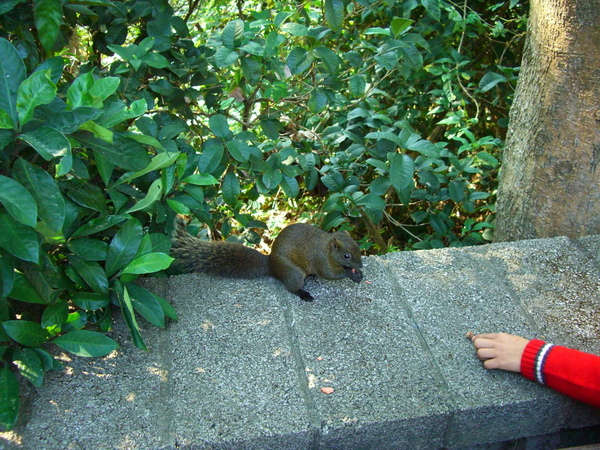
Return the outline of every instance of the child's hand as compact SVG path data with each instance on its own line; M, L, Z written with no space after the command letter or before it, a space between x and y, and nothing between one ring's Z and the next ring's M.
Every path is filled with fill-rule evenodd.
M520 372L520 368L521 358L529 340L521 337L505 333L493 333L491 334L481 334L473 336L471 339L476 349L478 357L482 360L485 368L490 369L501 369L516 372Z

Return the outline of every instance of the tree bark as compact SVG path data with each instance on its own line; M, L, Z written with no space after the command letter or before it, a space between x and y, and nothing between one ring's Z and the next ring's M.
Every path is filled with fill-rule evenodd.
M498 195L495 240L500 241L559 236L577 237L592 234L600 234L600 114L600 0L531 0L528 32L520 75L511 112Z

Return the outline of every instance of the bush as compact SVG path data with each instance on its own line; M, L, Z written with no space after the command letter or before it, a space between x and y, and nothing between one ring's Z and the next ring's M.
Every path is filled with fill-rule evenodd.
M0 6L0 129L0 360L0 421L7 429L14 425L18 409L18 384L14 369L38 387L45 372L59 365L45 347L49 342L80 356L101 356L115 349L117 344L103 333L111 329L111 304L120 307L137 347L145 349L138 319L162 327L177 314L166 301L134 283L141 274L161 274L171 263L168 238L175 214L186 214L213 234L257 244L284 214L286 222L306 217L326 228L347 227L369 252L477 244L490 238L502 140L520 56L519 40L525 25L523 7L516 1L458 6L441 0L303 2L295 5L239 3L230 11L226 2L196 2L80 0L9 0Z

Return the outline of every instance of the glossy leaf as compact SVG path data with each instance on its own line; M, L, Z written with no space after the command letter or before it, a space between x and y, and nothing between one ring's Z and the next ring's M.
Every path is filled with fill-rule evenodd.
M7 40L0 37L0 79L3 81L0 84L0 110L4 110L10 119L14 128L18 123L17 100L17 92L19 87L26 77L26 70L22 59L13 45Z
M112 240L109 246L105 266L105 270L108 277L113 275L128 264L134 258L142 240L143 232L140 222L136 219L131 219L123 225Z
M81 309L86 310L94 311L107 306L110 304L110 299L108 295L88 292L78 292L73 295L72 301Z
M29 347L37 347L43 344L49 338L49 333L39 324L35 322L23 320L10 320L8 321L2 322L2 326L9 337L21 345Z
M0 366L0 399L3 399L0 402L0 423L7 431L12 429L17 420L19 407L19 384L16 377L7 365Z
M27 261L35 263L39 262L40 252L40 243L38 237L39 236L33 228L18 222L8 214L0 211L0 230L3 230L0 234L0 247L15 257Z
M59 301L55 303L46 307L42 316L41 325L44 329L52 326L61 324L67 320L69 310L67 302L63 301Z
M127 213L131 213L137 211L147 208L160 198L163 192L162 179L156 179L151 185L148 189L148 192L146 196L127 211Z
M18 159L15 163L13 168L14 172L14 178L26 188L34 198L37 205L39 218L47 224L49 228L55 231L60 232L63 226L65 218L65 204L64 199L57 184L50 174L41 168L33 165L22 159Z
M325 18L329 26L336 32L340 32L342 28L344 17L344 4L343 0L325 0Z
M238 202L241 191L240 184L239 180L234 172L228 172L223 180L222 188L223 198L228 205L234 205Z
M107 256L108 244L102 240L96 239L80 238L82 239L73 239L68 242L68 248L79 257L86 261L105 261Z
M28 348L24 348L18 351L13 359L13 361L18 368L22 376L31 382L35 387L42 387L44 371L41 360L38 354L34 349Z
M401 191L413 182L414 168L414 162L410 156L405 154L392 154L390 162L389 179L396 190Z
M102 294L107 294L109 290L109 283L105 272L99 264L95 262L85 261L74 255L70 255L68 258L69 262L86 283L94 292Z
M56 96L57 92L57 88L50 78L51 70L35 72L24 81L18 88L16 104L20 125L23 126L33 118L34 109L38 106L50 103Z
M120 347L115 341L108 337L97 332L85 330L75 330L55 338L52 342L65 350L78 356L87 357L97 357L104 356Z
M0 174L0 202L11 216L22 224L27 225L31 227L35 227L37 223L37 205L34 198L31 195L19 182Z
M143 170L151 161L146 150L141 145L134 141L115 134L113 144L98 138L88 132L78 132L73 136L84 146L99 152L112 163L125 169L136 171Z
M154 325L163 328L165 327L165 316L161 304L155 295L142 287L135 285L126 286L127 288L133 308L143 317L149 322Z
M232 135L226 117L220 114L217 114L210 117L209 121L209 125L212 132L218 137L225 139L230 139Z
M53 51L60 32L60 27L62 20L63 13L62 8L62 3L58 0L34 0L34 20L41 43L47 53L49 53Z
M136 319L134 310L129 293L127 288L117 281L115 285L118 299L121 306L121 310L126 323L129 329L135 346L140 349L145 350L147 349L145 344L141 336L139 326Z
M165 253L153 252L137 257L123 269L123 274L132 274L137 275L157 272L168 268L174 259Z

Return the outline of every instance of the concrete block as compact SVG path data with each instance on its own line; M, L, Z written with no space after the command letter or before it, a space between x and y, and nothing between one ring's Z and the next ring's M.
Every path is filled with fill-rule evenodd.
M319 448L344 449L380 448L385 449L428 449L441 447L450 417L450 408L447 389L433 366L433 361L407 310L401 295L385 278L387 274L378 260L372 257L365 260L365 280L359 286L347 280L334 281L314 280L306 288L317 298L313 303L303 303L290 296L289 302L302 356L305 360L313 399L322 421L323 432ZM325 395L320 390L323 386L335 389L331 395Z
M419 330L428 346L435 361L434 367L440 372L447 385L454 407L454 414L446 445L452 448L477 444L499 442L533 434L542 434L559 429L566 421L568 406L560 396L524 379L518 374L485 370L476 356L471 342L464 337L468 330L477 333L503 331L521 335L536 334L536 324L525 312L499 273L497 264L480 253L456 249L439 250L393 253L382 258L389 275L385 278L398 286L404 300L408 304Z
M312 437L309 416L299 382L295 358L291 347L284 317L277 297L278 289L277 281L267 278L248 281L221 279L194 274L171 277L169 284L169 299L177 309L181 321L170 327L168 338L170 342L168 358L170 362L171 431L178 444L222 448L306 448Z

